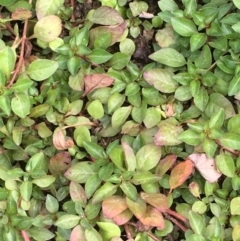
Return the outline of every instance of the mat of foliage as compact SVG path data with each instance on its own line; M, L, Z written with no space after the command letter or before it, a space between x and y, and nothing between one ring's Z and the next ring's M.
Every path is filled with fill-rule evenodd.
M38 0L34 1L0 0L0 224L0 240L7 241L153 241L240 241L240 83L240 0L162 0L158 1L124 0Z

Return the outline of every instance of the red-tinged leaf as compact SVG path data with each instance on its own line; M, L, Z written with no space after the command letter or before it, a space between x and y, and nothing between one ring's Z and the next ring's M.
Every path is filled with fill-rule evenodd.
M145 216L147 208L146 202L141 198L140 197L135 201L133 201L127 197L126 196L127 205L128 207L135 216L139 219Z
M29 18L32 17L32 12L26 9L22 8L17 8L12 14L11 16L12 20L24 20Z
M62 129L58 128L54 131L53 138L53 143L56 149L59 150L64 150L70 148L74 146L74 142L73 142L72 138L68 137L66 137L64 131Z
M89 74L91 75L87 75L84 77L85 89L84 95L86 95L88 94L95 89L97 89L103 87L109 86L113 83L114 79L113 78L108 76L104 74Z
M74 227L70 235L70 237L69 241L87 241L85 235L84 229L79 225L78 225Z
M124 153L126 166L128 171L135 171L136 167L136 157L133 150L126 142L122 142L122 145Z
M70 167L71 159L69 152L65 152L67 151L58 153L51 158L49 164L49 169L52 174L59 174L63 173Z
M83 207L86 205L87 201L87 199L84 188L78 183L73 181L71 181L70 184L70 188L69 190L71 198L73 202L80 202Z
M158 193L147 193L141 192L140 195L143 200L147 203L153 206L154 207L158 210L162 212L163 212L169 208L168 205L168 199L164 194Z
M116 26L102 26L95 28L91 30L90 31L90 46L94 46L93 45L97 37L99 37L99 35L101 35L109 33L111 34L111 42L110 46L116 43L120 39L123 34L125 30L127 25L125 21L120 24Z
M106 216L108 218L112 218L118 215L124 211L128 208L126 201L126 199L120 196L119 196L114 195L106 199L102 202L102 209L104 216Z
M114 222L118 225L119 225L119 226L124 224L128 222L132 217L133 216L132 212L128 209L124 211L118 215L114 217L113 218Z
M177 156L175 155L169 155L167 156L163 159L161 160L156 169L155 174L158 174L159 176L163 176L173 165L175 162L177 158Z
M107 6L103 6L98 8L92 13L94 14L90 15L89 19L92 23L104 25L114 25L122 23L124 21L122 17L121 16L118 11L113 8Z
M207 181L211 183L217 181L220 176L222 175L221 173L217 171L215 160L213 158L209 158L205 155L207 154L191 154L188 158L193 162L196 168L200 173Z
M156 209L149 206L148 205L146 213L144 217L140 218L140 221L146 226L156 227L160 230L164 229L164 219L161 213Z
M175 188L183 184L186 180L192 173L194 168L194 165L191 160L187 159L187 160L178 164L172 169L169 180L170 190L170 192Z

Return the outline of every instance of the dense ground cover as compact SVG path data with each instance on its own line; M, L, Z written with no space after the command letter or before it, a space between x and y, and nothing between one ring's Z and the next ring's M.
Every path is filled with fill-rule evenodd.
M0 0L1 11L0 20L0 219L0 241L42 241L49 240L66 241L122 241L129 240L143 241L172 240L201 241L240 241L240 176L240 116L239 112L240 84L239 58L240 52L240 4L238 0L181 0L140 1L120 0L80 0L76 1L52 0L21 1L11 0Z

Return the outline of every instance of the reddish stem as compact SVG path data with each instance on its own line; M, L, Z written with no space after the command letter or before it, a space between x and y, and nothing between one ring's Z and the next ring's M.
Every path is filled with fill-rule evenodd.
M176 212L171 210L172 209L167 209L165 212L172 216L173 216L178 219L185 223L188 223L188 220L180 214Z
M24 241L31 241L29 237L28 236L27 232L24 230L22 230L21 232L22 238L23 236Z
M187 228L184 226L177 220L166 213L163 213L165 217L171 221L177 226L184 232L186 232Z

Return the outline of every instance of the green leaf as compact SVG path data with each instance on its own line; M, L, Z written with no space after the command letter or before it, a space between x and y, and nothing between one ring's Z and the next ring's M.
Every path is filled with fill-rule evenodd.
M17 0L0 0L0 4L4 6L8 6L15 2Z
M92 240L97 241L103 241L102 237L101 236L97 231L96 229L92 228L93 229L88 230L90 229L86 229L85 232L86 241L94 241Z
M216 160L216 164L221 173L222 173L226 176L231 178L235 176L236 169L235 164L233 159L229 154L221 153L219 154L221 155L217 155L215 159Z
M209 158L212 158L214 155L218 147L218 146L214 140L207 138L205 138L203 142L203 149L206 154Z
M81 126L77 127L74 131L74 139L76 143L79 147L83 147L83 142L86 141L91 141L91 138L89 129L85 126Z
M92 23L104 25L114 25L119 24L123 22L123 19L119 13L113 8L108 7L104 6L97 8L90 17L89 19Z
M230 205L230 209L231 215L240 215L240 211L239 207L240 203L240 197L236 197L232 199Z
M11 105L10 100L8 96L0 95L0 107L3 111L5 114L9 116L11 112Z
M119 93L116 93L112 94L108 100L107 106L108 108L108 113L110 114L114 111L121 107L125 100L125 95Z
M86 181L85 186L85 193L87 198L89 199L97 189L101 183L102 181L99 177L99 175L98 174L94 174Z
M198 32L196 26L193 21L190 20L182 17L175 17L171 18L171 21L173 29L180 35L186 37L190 37Z
M210 67L212 63L212 54L209 46L208 45L204 45L199 57L197 59L196 57L195 63L196 67L201 69L205 69L210 68Z
M240 135L232 133L225 133L225 135L223 137L219 138L219 143L224 147L236 150L240 150Z
M86 183L86 182L92 175L96 174L96 169L95 165L91 162L83 161L71 166L65 173L64 175L67 179L80 183Z
M59 219L55 222L55 226L65 229L70 229L76 226L80 220L80 217L76 215L66 214L65 214L58 218Z
M235 95L236 94L240 91L240 75L238 74L239 75L235 75L231 81L228 89L228 95L231 96Z
M90 156L91 155L93 158L97 159L106 158L106 155L104 151L103 147L102 147L95 143L88 141L84 141L83 144L84 147Z
M213 114L209 121L209 128L220 128L223 124L225 118L224 109L222 108L221 107L218 111Z
M32 193L32 183L29 181L25 181L21 183L20 189L21 197L26 201L30 201L30 200Z
M171 71L164 69L151 69L149 70L144 72L144 75L143 73L144 78L149 84L154 86L155 88L163 93L174 93L178 86L177 80L176 82L172 77L173 77L173 73Z
M37 118L46 114L47 110L48 111L50 107L50 105L45 103L43 104L41 104L35 107L34 107L31 109L29 117L32 117Z
M115 129L123 125L129 116L131 112L132 108L132 106L128 106L126 107L121 107L118 109L113 113L111 121L113 128L115 128Z
M37 185L38 187L45 188L49 186L54 183L54 182L56 178L50 175L48 175L38 178L36 178L31 182Z
M97 222L97 224L100 230L99 232L101 236L104 240L110 240L114 237L120 237L121 233L121 230L120 229L116 224L108 222Z
M135 18L137 16L142 12L146 12L148 8L148 4L146 2L142 1L134 1L130 3L129 6L131 10L132 14Z
M38 227L30 227L32 228L28 229L28 232L31 236L32 237L36 240L42 241L54 239L53 238L56 236L46 228Z
M21 118L25 118L30 112L30 101L28 96L24 94L16 94L16 96L11 100L11 104L12 110L15 114Z
M191 99L192 98L191 89L190 91L190 86L186 86L188 85L184 86L179 86L176 90L174 96L177 100L182 101L186 101Z
M129 62L131 58L131 56L127 54L118 52L117 52L115 53L114 53L112 57L109 61L108 63L113 69L120 70L124 68Z
M192 211L189 211L188 214L188 216L191 227L196 234L202 235L204 234L205 226L205 222L203 218L203 217L196 213Z
M122 185L121 183L120 187L127 197L134 201L136 201L138 197L138 193L136 187L132 184L129 182L122 182Z
M46 209L51 213L55 213L57 212L59 208L59 204L57 199L51 195L49 194L47 194L46 199Z
M191 52L193 52L199 49L206 43L207 39L207 35L204 33L196 33L192 35L190 39L190 44Z
M178 5L172 0L161 0L157 2L159 3L158 4L159 8L163 11L173 11L178 10Z
M94 42L94 48L99 49L107 49L111 44L111 33L109 32L102 34L98 36L97 37Z
M14 70L16 58L16 55L12 48L11 48L7 46L0 50L0 63L1 61L0 69L7 78L8 80L10 77L10 75L13 70Z
M240 234L239 229L240 231L240 225L239 224L235 224L237 225L234 225L233 229L232 234L233 241L239 241L240 239ZM240 7L239 5L238 9Z
M197 145L201 142L202 139L198 132L197 132L193 130L189 129L190 130L187 130L182 133L178 136L178 139L190 145L196 146Z
M98 100L95 100L93 101L88 105L87 110L91 117L92 117L96 120L101 119L104 115L104 111L102 103Z
M160 160L162 152L161 149L161 147L157 146L154 144L151 143L144 146L138 151L136 155L137 163L137 169L140 170L144 170L146 171L151 169L157 165Z
M133 176L131 180L131 182L135 185L149 184L154 183L160 180L162 178L158 175L153 174L149 171L136 171Z
M239 9L240 9L240 2L237 0L233 0L234 5Z
M33 80L40 81L44 80L48 78L54 74L58 67L58 63L54 61L45 59L37 59L30 64L28 69L27 72L28 74Z
M225 117L227 119L235 115L235 111L231 102L225 97L222 94L218 93L214 93L210 95L210 98L207 106L205 110L206 115L210 118L215 112L222 108L224 109Z
M173 67L180 67L186 64L186 61L183 55L174 49L172 48L163 48L159 50L150 55L149 54L149 58L155 61L168 66Z
M112 58L112 54L111 54L105 50L101 49L93 49L91 53L92 54L87 55L87 58L91 60L92 63L97 64L101 64L106 62L110 59Z
M99 188L98 189L94 194L92 200L93 204L94 204L98 203L111 196L115 193L116 193L118 186L116 185L111 184L113 183L107 182L105 183Z
M81 64L81 61L79 57L75 56L74 56L70 58L69 58L67 62L67 66L69 71L71 74L71 75L75 76L78 72L80 68Z
M148 108L145 116L143 120L144 125L149 129L155 126L160 122L161 118L161 112L160 108L156 108L152 107L153 108Z
M51 1L45 0L37 0L36 3L36 12L38 19L40 19L45 16L55 14L57 14L61 7L63 6L64 0L49 0Z
M54 15L50 15L43 17L38 21L34 27L34 33L33 37L34 37L44 42L50 42L56 39L60 34L62 30L62 25L61 20L58 16Z
M204 87L201 87L199 91L198 91L196 95L194 95L194 102L197 108L198 108L202 111L204 111L208 103L209 97L209 95L207 91Z
M27 90L32 86L33 82L32 80L25 78L20 78L9 88L12 90L19 92L23 92Z

